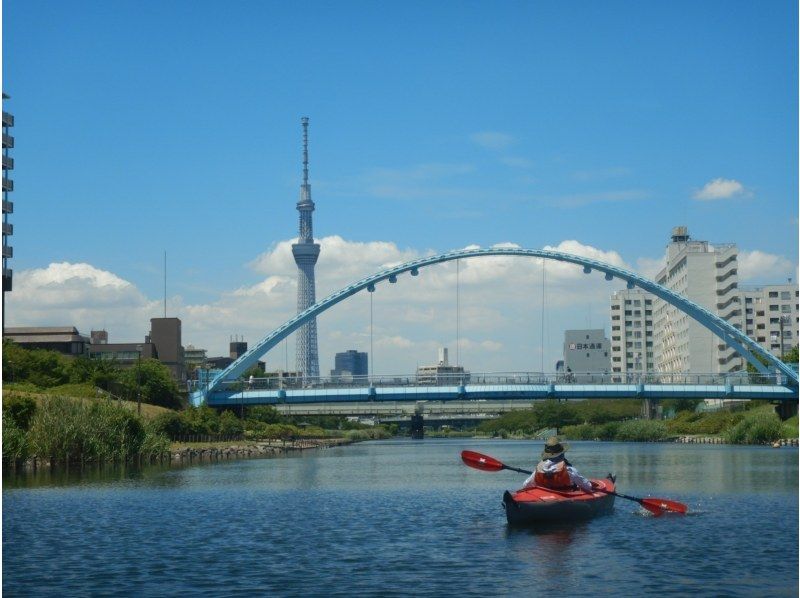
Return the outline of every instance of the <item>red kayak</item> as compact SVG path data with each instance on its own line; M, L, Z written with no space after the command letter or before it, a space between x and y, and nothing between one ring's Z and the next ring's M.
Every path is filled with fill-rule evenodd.
M556 490L535 486L519 490L513 493L506 491L503 497L503 503L509 524L515 525L591 519L596 516L608 513L612 510L615 496L606 492L615 492L615 479L610 475L607 479L591 479L592 485L599 490L590 494L579 490Z

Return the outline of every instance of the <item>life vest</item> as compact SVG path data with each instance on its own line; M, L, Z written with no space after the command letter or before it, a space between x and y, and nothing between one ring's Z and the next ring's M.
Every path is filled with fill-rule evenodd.
M537 465L534 477L534 483L538 486L555 489L571 488L573 485L566 467L566 463L562 460L555 464L555 471L544 471L544 465L545 461L540 461Z

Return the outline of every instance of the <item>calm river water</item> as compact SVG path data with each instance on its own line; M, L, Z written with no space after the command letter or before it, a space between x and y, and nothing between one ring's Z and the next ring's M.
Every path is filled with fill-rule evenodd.
M654 518L643 514L636 503L618 499L613 514L584 523L537 530L508 529L500 502L503 490L516 488L525 477L512 472L486 473L462 466L458 453L466 448L489 454L512 466L531 468L541 448L542 441L428 440L367 443L292 456L189 467L86 475L82 478L5 478L3 489L3 591L12 596L115 595L175 596L180 595L238 596L377 595L473 596L567 594L735 596L798 596L798 449L785 448L573 442L569 459L588 477L616 473L619 492L640 496L651 494L688 503L691 515Z

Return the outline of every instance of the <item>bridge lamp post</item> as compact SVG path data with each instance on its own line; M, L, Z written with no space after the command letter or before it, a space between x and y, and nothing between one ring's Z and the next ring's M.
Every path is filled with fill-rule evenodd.
M142 344L137 345L137 363L136 376L137 398L137 414L141 416L141 403L140 380L140 366L141 360Z

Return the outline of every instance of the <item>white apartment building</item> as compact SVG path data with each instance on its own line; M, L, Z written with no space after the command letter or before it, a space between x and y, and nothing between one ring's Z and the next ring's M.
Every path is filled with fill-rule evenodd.
M791 283L740 288L738 284L738 251L735 244L713 245L705 241L691 241L686 227L675 227L666 254L666 265L655 277L656 282L680 294L722 318L778 357L798 344L799 332L798 285ZM723 373L747 369L746 360L706 328L677 308L643 290L634 288L614 292L611 297L611 326L612 372L622 374L634 372Z
M745 333L774 355L779 358L798 344L799 317L798 302L798 286L790 281L784 284L753 287L739 287L738 292L740 305L744 306Z
M706 241L692 241L685 226L673 228L671 240L667 247L666 265L655 277L656 282L680 294L741 330L743 315L738 292L738 251L735 244L713 245ZM653 302L654 348L654 364L656 372L697 373L725 373L745 369L744 360L710 331L679 309L656 297Z
M614 292L611 297L611 370L613 374L620 374L619 378L623 378L628 374L650 372L654 371L653 327L653 304L654 296L640 289L633 288Z

